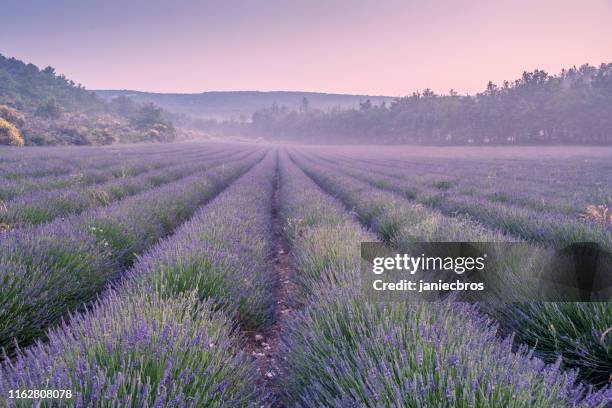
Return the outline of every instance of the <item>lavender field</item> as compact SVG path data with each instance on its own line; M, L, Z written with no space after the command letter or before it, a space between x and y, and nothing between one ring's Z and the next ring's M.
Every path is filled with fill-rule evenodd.
M399 302L371 302L362 291L360 242L378 242L395 249L417 242L519 242L544 252L585 241L612 252L612 149L583 147L330 147L234 143L186 142L173 144L94 147L0 148L0 375L0 406L15 407L608 407L612 406L612 302L528 302L497 304L470 303L453 299L427 303ZM508 277L508 282L534 271L527 265Z

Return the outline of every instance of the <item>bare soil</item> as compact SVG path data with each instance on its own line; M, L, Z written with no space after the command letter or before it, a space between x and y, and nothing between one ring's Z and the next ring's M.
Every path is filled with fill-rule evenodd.
M290 252L291 248L283 232L283 224L280 214L280 176L277 168L273 184L272 215L273 248L274 252L273 261L273 272L277 285L277 290L273 295L276 303L273 322L267 329L261 332L246 332L244 350L255 358L258 372L258 384L265 394L265 404L261 407L281 408L285 406L280 402L281 390L278 379L283 375L280 368L279 359L281 337L293 312L290 300L295 289L293 282L294 271L290 262Z

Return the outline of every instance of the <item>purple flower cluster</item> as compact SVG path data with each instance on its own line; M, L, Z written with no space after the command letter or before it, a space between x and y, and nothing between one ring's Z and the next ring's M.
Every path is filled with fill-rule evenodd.
M270 153L257 167L237 181L199 211L172 236L158 244L147 256L139 259L131 273L134 283L125 285L129 290L137 292L154 290L166 296L172 297L181 292L195 290L199 299L212 299L216 307L224 310L246 329L260 328L269 323L272 316L275 286L271 270L271 234L272 180L276 163L275 156Z
M507 241L513 239L494 229L490 229L468 219L456 217L450 217L411 201L397 194L374 187L365 182L344 174L340 170L322 165L319 161L303 155L294 155L293 157L303 170L328 192L335 195L349 208L353 208L362 222L371 227L386 241L402 246L410 242L435 241L480 241L484 242Z
M289 161L288 155L284 152L281 156L281 214L283 221L285 234L293 246L292 253L293 264L300 270L293 278L298 290L296 303L303 304L318 301L312 297L327 297L340 285L351 287L356 284L353 268L359 262L360 242L377 241L377 237L356 225L355 217L346 212L342 204L332 197L323 193L305 176L303 172Z
M184 149L176 151L165 152L161 151L154 154L130 155L126 156L122 149L117 152L99 152L95 155L87 154L76 157L53 156L49 157L41 153L27 160L0 160L0 172L4 179L0 185L0 199L6 203L25 194L34 194L38 192L63 189L92 187L96 185L121 179L134 177L166 167L188 162L195 160L221 159L244 151L243 149L225 147L218 150L213 148L201 149ZM63 170L60 174L45 174L50 161L62 166Z
M514 231L518 237L529 237L534 241L562 244L573 242L594 241L606 248L612 246L612 230L602 225L594 225L576 220L567 223L561 216L553 214L536 215L536 210L494 203L486 203L464 196L446 195L434 205L455 216L444 215L399 197L392 181L375 186L368 182L374 172L347 170L332 160L311 154L306 155L300 154L297 160L311 176L328 191L336 194L348 205L355 208L361 219L373 227L384 239L397 246L404 247L414 241L503 241L512 240L511 236L500 235L496 237L487 232L487 227L499 227L503 232ZM497 319L506 332L514 332L521 343L535 347L537 355L552 364L561 355L564 367L579 368L580 379L599 384L608 383L612 364L612 343L601 341L602 333L612 326L612 302L603 304L591 303L586 304L568 303L561 305L535 303L520 305L502 305L483 309ZM532 274L538 263L525 265L515 262L512 277L508 271L508 278L521 283L520 274ZM459 215L469 208L470 221Z
M48 332L48 341L29 348L12 361L5 362L0 372L0 392L4 399L10 389L45 389L72 390L72 399L5 400L9 406L27 406L33 402L40 402L42 406L90 407L97 406L126 407L228 407L245 406L249 402L258 400L252 379L255 375L252 364L247 357L236 350L236 343L231 334L231 322L218 313L213 313L211 304L198 301L193 294L182 294L170 299L155 292L146 292L131 296L120 296L110 291L86 313L73 316L68 323Z
M605 204L612 192L612 185L603 183L598 169L556 162L543 164L532 160L527 165L510 161L489 163L479 161L435 160L424 163L412 161L388 164L385 156L370 161L366 166L358 165L354 159L333 160L329 154L323 157L316 156L316 160L338 171L380 188L413 198L422 203L435 208L448 215L465 214L484 225L527 240L557 245L564 245L576 242L597 242L608 248L612 248L612 230L607 226L578 219L578 215L590 204ZM532 166L539 167L544 174L551 172L549 168L555 168L558 173L540 177L531 170ZM573 188L566 189L569 182ZM599 165L604 172L606 167Z
M20 353L0 369L0 395L6 395L7 390L37 388L71 389L76 396L65 405L88 406L231 407L255 404L260 396L253 380L256 376L252 360L237 350L237 338L232 333L235 318L245 326L264 325L271 316L273 287L269 272L271 221L272 180L276 164L275 155L269 153L263 161L200 210L172 236L161 241L138 260L135 266L86 313L75 315L59 328L47 331L48 343L40 343ZM53 400L54 404L61 405L62 401Z
M403 406L466 406L607 407L612 401L612 391L609 387L596 391L576 383L576 372L560 372L559 364L547 365L524 349L513 351L511 337L502 342L496 335L497 327L479 314L475 307L457 303L416 303L384 305L366 302L353 295L337 296L331 301L315 304L305 310L291 327L286 339L286 371L293 374L286 377L287 396L292 406Z
M598 391L577 383L575 371L561 372L559 364L547 365L524 348L513 352L513 338L500 339L497 335L497 326L474 307L463 303L396 303L387 305L368 302L361 294L359 288L359 263L354 250L349 250L353 237L366 235L357 224L339 214L341 210L308 178L300 174L287 159L282 167L293 187L283 186L295 200L283 212L287 225L293 225L298 220L310 220L301 225L297 233L288 234L294 246L294 260L299 276L321 277L320 286L312 282L298 287L319 292L303 294L309 301L292 323L283 341L284 372L283 385L287 406L302 406L374 407L383 406L533 406L544 407L577 406L606 407L612 400L612 390L605 388ZM384 202L376 206L376 196L364 186L345 178L333 176L300 157L298 161L315 180L355 208L359 215L367 213L372 224L380 228L378 221L389 209ZM335 221L342 234L334 235L329 233ZM414 223L415 230L431 228L431 225ZM310 216L315 208L322 223Z
M102 206L159 186L179 180L184 177L203 171L208 168L223 164L226 160L232 160L231 156L211 159L208 155L199 155L190 159L182 158L179 163L178 158L173 158L160 168L134 176L122 175L102 184L93 186L70 186L62 189L48 190L42 190L23 195L13 200L4 202L6 209L0 213L0 223L16 225L25 224L38 224L50 221L56 217L79 213L87 209Z
M63 220L59 219L36 228L19 229L0 234L0 258L4 267L0 270L0 281L8 283L0 286L0 346L11 352L17 342L22 345L30 343L41 335L46 327L58 321L63 315L89 301L103 288L105 284L133 261L136 255L153 245L156 241L170 233L197 210L200 205L214 196L261 159L262 153L256 152L250 156L228 163L128 198L102 208L90 210Z

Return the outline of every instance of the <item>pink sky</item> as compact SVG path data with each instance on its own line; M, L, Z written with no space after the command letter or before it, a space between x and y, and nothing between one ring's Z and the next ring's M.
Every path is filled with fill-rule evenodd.
M129 2L116 0L85 2L75 0L39 1L3 5L3 23L0 27L0 53L43 66L52 65L60 72L91 89L131 89L164 92L199 92L211 90L290 90L397 95L428 87L446 94L451 87L462 93L481 91L489 79L499 83L504 79L514 80L525 70L540 68L554 74L566 67L588 63L612 62L612 0L569 1L533 0L494 1L490 0L403 1L395 0L369 1L250 1L140 0Z

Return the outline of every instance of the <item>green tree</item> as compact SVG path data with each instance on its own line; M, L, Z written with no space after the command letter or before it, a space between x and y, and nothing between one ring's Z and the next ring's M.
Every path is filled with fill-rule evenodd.
M51 119L59 119L62 115L62 107L58 103L55 98L56 97L49 97L42 103L37 107L35 114L36 116L43 117Z

